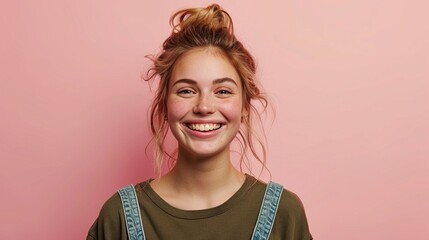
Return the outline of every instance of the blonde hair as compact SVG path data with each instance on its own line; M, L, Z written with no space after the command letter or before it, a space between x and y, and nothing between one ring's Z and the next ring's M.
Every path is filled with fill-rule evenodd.
M148 70L145 80L148 81L158 76L160 81L150 111L151 132L153 136L155 168L159 177L163 166L166 159L175 159L165 150L164 143L168 130L168 124L166 120L167 112L167 98L169 86L169 82L174 65L180 57L191 49L209 47L215 48L231 62L241 79L243 91L243 109L246 114L243 117L241 126L237 136L242 153L240 159L240 170L243 171L243 163L251 173L248 151L266 169L266 156L265 137L261 139L252 126L254 118L261 124L261 114L268 106L267 98L261 93L255 76L256 70L256 64L251 54L234 35L233 24L231 16L216 3L205 8L193 8L181 10L172 15L170 22L172 33L163 43L163 49L158 57L149 57L153 63L152 67ZM262 105L262 111L260 112L253 102L255 100Z

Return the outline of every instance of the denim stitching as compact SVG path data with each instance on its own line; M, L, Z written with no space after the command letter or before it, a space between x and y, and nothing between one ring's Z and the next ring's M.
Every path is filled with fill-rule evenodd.
M124 212L127 229L128 237L129 240L145 240L144 231L141 219L140 211L135 190L133 185L129 185L119 190L118 192L121 198L122 203Z
M251 240L266 240L269 238L273 225L278 208L279 203L283 189L282 185L273 182L269 182L266 189L261 207L256 225L255 226L253 234Z

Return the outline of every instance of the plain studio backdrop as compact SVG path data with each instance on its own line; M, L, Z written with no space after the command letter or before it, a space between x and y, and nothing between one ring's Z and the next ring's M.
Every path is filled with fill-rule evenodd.
M237 34L256 58L259 66L258 75L271 99L276 112L275 122L267 121L268 159L273 179L299 195L305 206L312 233L316 239L326 240L355 239L429 239L429 31L426 1L377 1L369 0L341 1L337 0L323 1L238 1L218 1L233 17ZM144 152L149 139L147 112L152 96L149 86L139 78L150 63L144 55L158 53L163 41L170 33L168 21L171 14L184 7L208 6L212 1L100 1L38 1L23 0L19 1L2 1L0 8L0 115L0 239L8 240L23 239L83 239L105 200L121 187L153 177L151 160Z

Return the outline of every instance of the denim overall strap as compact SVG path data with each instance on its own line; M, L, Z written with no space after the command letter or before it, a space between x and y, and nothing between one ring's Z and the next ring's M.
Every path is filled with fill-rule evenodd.
M250 240L268 240L273 226L278 207L283 190L283 186L279 184L273 182L269 182L266 189L261 207L256 225L255 226L253 234Z
M136 193L133 185L129 185L119 190L118 192L121 198L123 208L124 212L126 225L127 229L128 237L129 240L143 240L145 239L143 227L140 212L139 206Z

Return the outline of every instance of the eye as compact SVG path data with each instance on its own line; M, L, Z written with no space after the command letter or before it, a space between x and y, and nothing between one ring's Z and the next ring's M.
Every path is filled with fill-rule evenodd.
M218 90L216 93L220 95L228 95L232 94L232 92L226 89L220 89L222 90Z
M196 93L191 89L182 89L178 91L177 94L186 96L187 95L191 95Z

